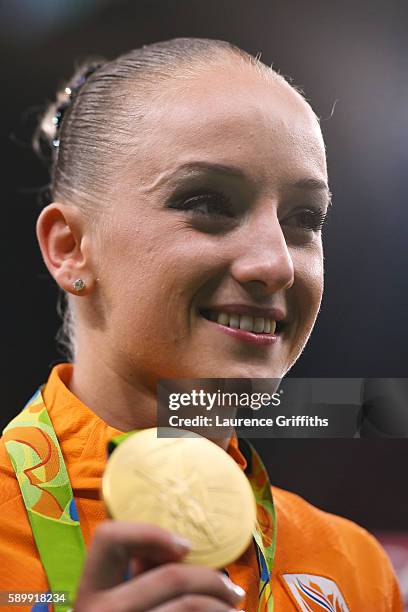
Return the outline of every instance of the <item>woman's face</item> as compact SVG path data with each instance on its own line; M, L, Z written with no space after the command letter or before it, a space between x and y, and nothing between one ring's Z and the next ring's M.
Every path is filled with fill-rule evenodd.
M230 67L218 68L168 86L160 102L153 102L141 126L137 127L137 146L119 174L95 245L99 296L105 310L100 349L106 362L129 381L140 378L146 383L155 383L159 378L198 377L282 377L300 355L315 322L321 300L323 285L323 258L320 228L328 205L327 175L323 140L317 121L307 104L286 84L261 78L251 67L235 69L232 62Z

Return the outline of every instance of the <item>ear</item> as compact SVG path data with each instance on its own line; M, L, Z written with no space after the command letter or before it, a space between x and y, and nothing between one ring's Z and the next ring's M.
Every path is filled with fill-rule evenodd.
M37 221L36 228L37 237L45 265L60 287L70 293L77 294L72 284L78 279L85 280L85 289L81 292L81 296L91 292L95 281L95 274L91 264L90 251L88 247L90 241L86 231L88 227L85 215L78 207L59 203L52 203L42 210Z

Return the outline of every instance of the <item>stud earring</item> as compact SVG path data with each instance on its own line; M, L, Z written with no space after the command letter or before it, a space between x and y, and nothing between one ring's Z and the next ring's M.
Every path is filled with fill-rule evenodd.
M84 280L79 278L75 282L74 281L72 285L75 291L80 292L84 289L86 285L84 281Z

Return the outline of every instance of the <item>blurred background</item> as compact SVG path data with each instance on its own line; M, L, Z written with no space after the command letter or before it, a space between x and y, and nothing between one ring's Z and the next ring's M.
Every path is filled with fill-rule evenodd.
M3 204L2 285L3 354L2 359L2 426L24 405L55 363L65 360L54 345L59 323L56 307L57 289L42 262L35 236L35 221L41 207L40 197L48 181L47 168L33 155L30 142L38 117L47 101L52 100L57 86L70 77L76 63L95 53L110 58L135 46L179 36L194 36L226 39L261 57L301 87L319 115L327 147L333 206L324 236L326 256L326 291L319 320L308 346L290 375L308 377L407 377L408 335L405 317L408 310L407 255L408 206L406 196L408 116L407 73L408 44L406 2L402 0L344 0L340 2L288 0L57 0L4 0L0 2L0 51L2 59L1 134ZM403 440L290 440L255 440L277 485L295 491L319 507L347 516L375 532L386 532L388 545L401 567L408 593L408 544L402 533L408 531L407 442Z

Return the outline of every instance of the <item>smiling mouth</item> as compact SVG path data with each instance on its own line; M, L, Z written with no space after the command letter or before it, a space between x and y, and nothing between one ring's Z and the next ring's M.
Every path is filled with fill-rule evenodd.
M276 336L282 331L284 325L282 321L277 321L271 318L247 315L248 314L230 313L207 309L199 309L200 315L209 321L211 321L220 325L234 329L238 329L243 331L261 335Z

